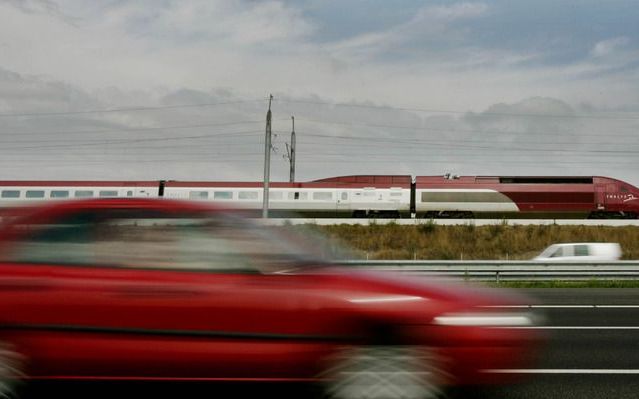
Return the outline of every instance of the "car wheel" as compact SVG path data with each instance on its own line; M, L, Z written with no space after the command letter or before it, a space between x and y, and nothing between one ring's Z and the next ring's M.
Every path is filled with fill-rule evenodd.
M439 362L431 351L426 348L412 346L390 345L366 346L344 349L331 360L331 365L322 376L324 383L324 392L327 398L338 399L425 399L439 398L443 396L442 385L444 374L438 366Z
M23 357L15 351L11 345L3 343L0 343L0 398L14 397L15 395L17 384L23 376L22 369L23 361Z

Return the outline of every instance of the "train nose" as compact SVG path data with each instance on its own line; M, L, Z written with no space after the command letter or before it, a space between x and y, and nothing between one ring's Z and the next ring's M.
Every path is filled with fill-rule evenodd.
M639 192L636 192L631 194L629 198L626 199L625 204L628 214L634 217L635 218L639 218Z

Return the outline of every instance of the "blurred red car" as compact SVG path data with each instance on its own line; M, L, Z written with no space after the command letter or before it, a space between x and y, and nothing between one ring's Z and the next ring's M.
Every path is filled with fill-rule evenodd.
M261 228L229 212L195 203L140 199L105 199L57 203L38 207L7 221L0 232L0 389L7 390L14 379L269 381L314 381L324 388L331 398L387 397L420 398L437 396L446 386L487 382L494 378L486 369L524 368L530 360L538 337L532 334L533 316L514 311L515 297L448 284L429 278L351 270L328 264L311 254L325 250L319 241L304 241L280 228Z

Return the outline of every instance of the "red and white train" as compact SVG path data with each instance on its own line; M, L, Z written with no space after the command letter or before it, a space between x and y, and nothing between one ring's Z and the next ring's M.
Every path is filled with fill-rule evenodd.
M295 214L307 217L473 218L637 218L639 214L639 189L625 182L607 177L533 177L458 176L447 174L443 176L379 175L363 175L335 177L300 183L271 182L269 192L269 216L278 216ZM244 208L258 215L262 213L263 187L262 182L199 182L177 181L0 181L0 207L14 207L31 201L94 197L160 197L214 202L233 207Z

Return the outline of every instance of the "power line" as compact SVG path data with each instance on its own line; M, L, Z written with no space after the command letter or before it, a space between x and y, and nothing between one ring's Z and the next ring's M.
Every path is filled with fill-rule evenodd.
M241 100L224 102L210 103L186 104L178 105L156 106L139 106L119 108L112 108L92 110L63 111L59 112L39 112L17 113L0 113L0 117L22 117L45 116L54 116L73 115L106 113L131 112L153 110L179 109L184 108L210 107L224 105L229 105L264 101L264 99L255 99L253 100Z
M499 134L541 136L557 136L563 134L576 134L580 137L608 137L612 136L617 137L636 137L637 135L636 130L627 134L615 134L608 132L604 133L585 134L569 132L524 132L501 130L478 130L456 129L450 129L430 127L426 126L422 127L400 125L384 124L372 124L345 122L323 121L314 119L298 118L298 120L314 123L322 124L346 126L367 127L389 129L397 129L423 131L434 131L460 133L489 134Z
M10 147L3 147L3 149L8 149L12 150L21 149L36 149L59 148L64 148L83 147L107 145L134 144L132 143L151 142L171 141L180 140L187 140L207 138L212 138L226 136L249 135L258 135L257 131L248 131L246 132L223 133L219 134L208 134L188 136L163 138L150 138L130 139L110 140L106 140L99 142L65 144L44 145L40 146Z
M639 120L639 116L600 116L580 114L567 115L565 114L545 114L523 113L515 113L483 112L477 113L466 111L448 110L411 107L386 106L382 105L358 104L303 100L296 100L278 99L279 102L296 104L305 104L320 105L336 107L363 108L368 109L378 109L421 112L432 113L455 114L465 114L497 116L512 116L523 117L546 118L577 119L599 119L628 120Z
M117 133L132 132L152 131L176 129L182 129L201 128L227 126L258 123L262 123L263 122L254 120L252 121L238 121L234 122L212 123L181 125L162 126L141 128L125 128L111 129L91 130L69 131L30 132L12 133L4 133L0 134L0 137L7 136L41 135L63 134L68 135L83 134L81 135L90 134ZM16 142L13 139L12 142Z
M632 154L639 153L639 151L629 150L579 150L559 149L537 148L498 147L481 146L460 144L448 144L434 143L422 140L403 140L392 138L387 139L356 136L338 136L318 134L304 134L303 137L321 137L333 139L356 141L361 140L369 142L386 142L395 143L399 142L403 143L422 144L426 144L432 146L448 148L463 148L476 149L521 151L536 152L543 152L580 153L584 152L589 153L627 153Z
M338 135L333 135L317 133L305 133L305 137L333 137L343 139L351 138L364 140L368 142L381 142L404 143L442 144L446 144L450 142L458 142L454 139L446 140L432 140L410 139L375 137L370 137ZM604 142L572 141L566 142L553 142L522 141L518 141L513 143L516 144L565 145L573 146L578 145L595 145L600 146L604 145L609 146L616 145L620 145L627 149L627 144ZM513 144L505 141L491 140L481 140L463 139L463 143L480 143L503 144ZM346 144L324 143L313 142L313 144L324 145L344 145ZM366 146L373 146L371 145L363 145Z
M9 164L2 169L15 165L24 164L31 164L39 162L50 164L62 164L79 165L90 164L129 163L202 163L209 163L214 164L218 163L239 162L261 163L264 161L258 156L262 153L252 153L250 158L213 158L191 159L175 159L167 158L134 160L126 159L115 159L101 160L97 159L79 160L46 159L38 160L12 161L4 160L0 160L0 164ZM460 164L467 165L477 165L477 162L471 162L463 160L424 160L423 163L431 164L430 163L450 165ZM562 165L592 166L587 162L560 161L548 162L543 166ZM354 159L352 157L345 159L334 159L330 161L333 163L348 164L362 164L361 159ZM520 160L513 163L516 165L531 165L540 166L538 161L524 161ZM503 161L499 160L488 160L486 161L481 161L480 165L491 164L503 165ZM378 159L375 163L388 163L397 164L399 159ZM325 164L326 159L309 159L305 162L312 164ZM627 164L621 164L612 161L610 162L598 162L598 164L612 165L627 168ZM23 170L24 166L18 166Z
M384 143L373 143L369 144L363 143L347 143L323 142L304 140L304 144L308 147L312 145L317 153L317 147L322 148L331 147L348 148L370 148L374 149L383 148L390 151L395 149L399 151L412 150L407 152L419 151L421 153L428 153L432 150L436 150L439 154L440 150L439 146L446 145L452 146L451 148L459 150L465 150L458 147L454 142L448 143L437 143L438 148L429 148L427 143L422 142L416 143L392 143L389 139L388 144ZM424 147L418 147L414 144L424 145ZM548 149L548 152L552 152L554 149ZM495 149L501 150L501 147L496 147ZM628 148L628 146L624 146L624 148Z

